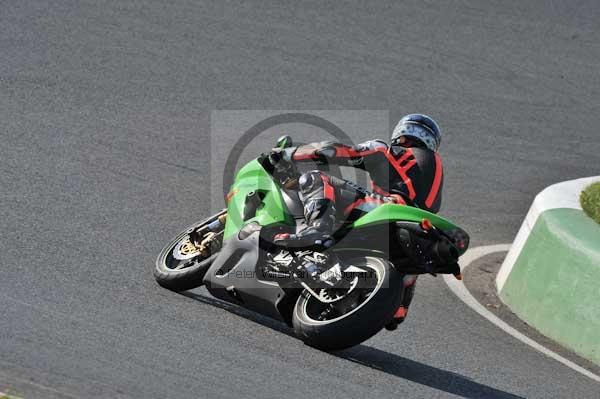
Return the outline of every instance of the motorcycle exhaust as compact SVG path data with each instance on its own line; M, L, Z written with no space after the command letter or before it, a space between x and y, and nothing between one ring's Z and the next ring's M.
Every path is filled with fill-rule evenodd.
M440 240L434 244L433 251L436 256L441 264L452 264L457 262L459 257L459 252L455 245L452 244L448 239L444 237L440 237Z
M395 223L399 227L396 231L396 235L401 247L409 258L415 265L428 273L447 273L447 270L455 275L457 262L460 255L459 251L453 243L444 235L432 226L415 223L401 222Z

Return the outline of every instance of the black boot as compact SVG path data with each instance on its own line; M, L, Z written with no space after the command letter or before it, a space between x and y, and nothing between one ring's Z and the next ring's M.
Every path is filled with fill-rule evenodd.
M319 250L324 250L331 247L335 242L331 235L323 232L313 226L309 226L295 234L284 233L282 234L277 234L274 238L274 242L279 245L290 248L303 248Z
M406 275L403 280L405 288L404 296L401 303L396 312L392 320L385 326L386 330L392 331L397 329L398 325L402 323L405 319L407 315L409 307L412 301L415 292L417 276L410 275Z
M331 247L334 243L332 236L336 220L336 210L334 201L335 197L335 188L330 182L330 177L318 171L311 171L301 175L299 179L299 185L301 197L303 204L306 227L295 234L277 234L274 238L275 243L284 246L294 248L304 248L317 247L323 249Z
M317 247L323 249L331 247L334 243L332 235L336 218L335 217L336 210L331 200L320 198L322 199L311 199L304 203L304 213L307 226L295 234L277 234L274 238L275 243L284 246L292 248L302 248Z

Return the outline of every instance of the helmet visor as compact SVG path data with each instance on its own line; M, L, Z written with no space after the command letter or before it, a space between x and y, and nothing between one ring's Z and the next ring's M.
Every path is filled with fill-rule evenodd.
M400 136L393 144L408 148L413 147L426 147L425 143L423 142L419 139L415 137L411 136Z
M423 143L425 147L426 147L433 151L437 151L439 144L435 136L430 129L418 123L410 122L405 122L396 127L392 136L392 144L395 144L405 146L410 146L411 142L419 141ZM405 145L400 141L404 140L409 144Z

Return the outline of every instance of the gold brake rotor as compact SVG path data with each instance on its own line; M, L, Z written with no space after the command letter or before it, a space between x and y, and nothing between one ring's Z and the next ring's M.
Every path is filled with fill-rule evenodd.
M192 255L193 254L199 252L199 249L191 242L189 238L182 243L181 244L179 248L179 252L184 256Z

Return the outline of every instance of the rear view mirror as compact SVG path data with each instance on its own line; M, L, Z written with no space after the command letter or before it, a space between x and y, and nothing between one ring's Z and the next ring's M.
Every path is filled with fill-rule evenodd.
M279 137L276 143L275 148L285 149L286 148L292 147L293 143L292 138L288 135L284 135L280 137Z

